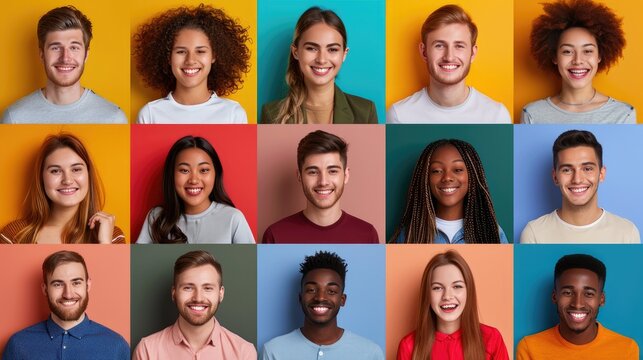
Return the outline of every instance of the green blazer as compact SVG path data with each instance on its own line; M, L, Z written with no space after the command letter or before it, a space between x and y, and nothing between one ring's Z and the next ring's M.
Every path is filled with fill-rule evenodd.
M335 86L334 98L333 119L334 124L370 123L377 123L377 114L375 106L373 102L367 99L342 92L339 87ZM266 124L273 123L278 113L280 104L282 100L277 100L263 105L261 115L260 122ZM306 114L304 110L304 123L307 123Z

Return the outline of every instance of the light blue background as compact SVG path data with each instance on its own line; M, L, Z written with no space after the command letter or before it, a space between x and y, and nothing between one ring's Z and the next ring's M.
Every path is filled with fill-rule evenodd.
M263 0L258 2L258 118L259 120L261 108L265 103L283 98L287 95L288 89L284 79L295 25L301 14L310 7L315 6L332 10L342 19L346 28L349 52L336 79L338 86L346 93L366 98L374 102L377 108L378 119L379 123L385 123L385 8L384 0L351 0L317 1L305 0L299 1Z
M311 255L320 250L335 252L348 263L345 285L346 303L340 310L337 318L339 326L375 342L384 351L385 343L385 245L270 245L257 245L258 297L257 341L258 350L261 354L263 344L274 337L288 333L303 326L304 317L298 299L301 277L299 270L305 256Z
M603 148L603 162L607 169L605 179L599 186L598 193L599 206L612 213L630 220L640 229L643 224L643 212L640 207L643 202L643 188L640 183L643 178L643 127L635 125L597 125L593 126L533 125L514 125L514 242L519 243L520 235L527 222L548 213L561 206L561 196L559 188L554 185L551 175L553 166L552 147L556 138L565 131L572 129L587 130L593 133Z
M643 246L639 245L518 245L514 246L514 335L515 347L524 336L545 330L558 324L559 320L555 306L551 300L554 267L559 258L568 254L582 253L591 255L599 259L606 265L607 273L604 291L606 298L605 306L601 307L597 320L605 327L620 334L634 339L639 345L643 345L643 333L641 329L641 319L637 309L643 296L643 273L640 266L643 261Z

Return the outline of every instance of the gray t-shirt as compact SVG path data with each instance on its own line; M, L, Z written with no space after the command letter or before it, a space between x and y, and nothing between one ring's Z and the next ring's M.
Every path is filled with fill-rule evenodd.
M346 330L338 341L330 345L319 345L314 343L309 340L302 334L300 329L297 329L287 334L274 338L264 344L261 360L342 360L346 359L357 360L384 360L384 355L378 345L371 341Z
M79 100L70 104L62 105L53 104L46 99L40 88L32 93L14 103L5 110L3 115L2 122L6 124L79 124L87 123L102 124L125 124L128 122L126 116L120 108L97 95L91 90L86 88Z
M606 103L598 108L590 111L582 112L572 112L564 110L557 106L548 98L536 101L529 104L522 109L521 122L527 124L563 124L567 123L596 124L636 124L636 111L631 105L614 99L610 97Z
M177 223L178 228L187 236L188 243L193 244L201 244L214 243L223 244L238 243L254 244L255 242L252 232L244 216L241 211L233 207L220 203L212 202L210 206L204 212L192 215L186 214L181 215ZM147 215L145 221L138 238L136 244L149 244L153 242L150 232L150 223L156 219L161 211L161 207L154 207Z

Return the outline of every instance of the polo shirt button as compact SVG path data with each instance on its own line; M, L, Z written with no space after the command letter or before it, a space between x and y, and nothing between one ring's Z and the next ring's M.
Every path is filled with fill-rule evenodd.
M324 355L323 351L320 350L318 354L320 355L318 356L323 356Z
M63 346L63 349L66 349L66 346Z

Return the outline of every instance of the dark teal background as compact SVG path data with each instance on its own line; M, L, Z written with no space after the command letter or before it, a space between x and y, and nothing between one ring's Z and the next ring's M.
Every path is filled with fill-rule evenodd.
M308 8L314 6L332 10L342 19L346 28L349 52L336 79L338 86L346 93L366 98L374 102L377 108L379 123L385 123L385 8L384 0L330 0L321 2L309 0L296 1L272 0L258 1L258 120L259 120L261 108L265 103L283 98L287 95L287 87L285 81L285 73L295 26L300 15Z
M507 236L509 243L513 242L512 226L513 226L513 135L512 125L425 125L387 124L386 129L386 225L387 241L391 237L402 216L406 202L408 186L417 160L426 146L433 141L445 138L453 138L463 140L472 144L481 158L492 197L497 220Z
M177 258L187 252L201 249L209 252L221 263L223 271L223 282L225 289L224 299L215 316L222 326L235 333L256 346L257 286L256 245L230 245L226 244L194 245L171 245L151 244L149 245L131 245L131 347L133 351L141 338L159 331L175 322L179 316L171 297L171 290L173 279L173 267Z

